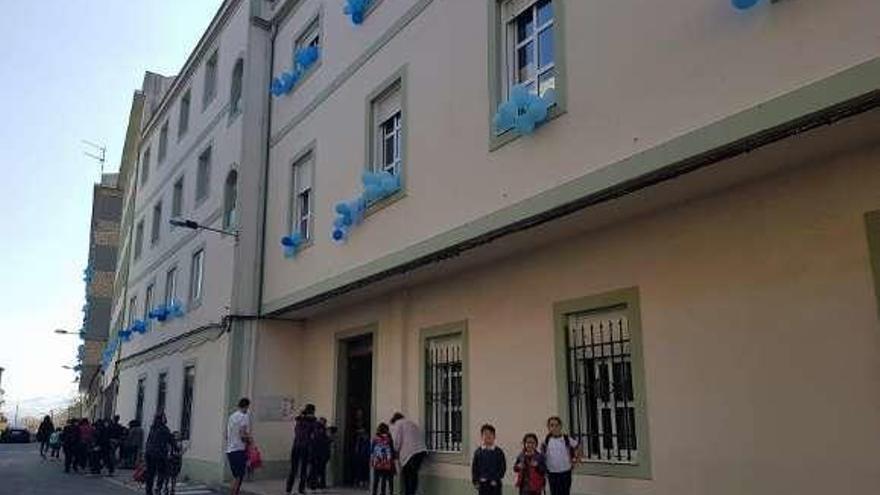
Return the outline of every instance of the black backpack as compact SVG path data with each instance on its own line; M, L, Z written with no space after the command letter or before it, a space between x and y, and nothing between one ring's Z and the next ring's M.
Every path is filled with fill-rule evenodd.
M572 446L570 438L567 434L563 434L562 437L564 441L568 451L569 455L569 459L573 464L576 460L577 455L576 452L576 448ZM546 458L547 446L550 439L553 438L551 434L547 434L544 441L541 445L541 452Z

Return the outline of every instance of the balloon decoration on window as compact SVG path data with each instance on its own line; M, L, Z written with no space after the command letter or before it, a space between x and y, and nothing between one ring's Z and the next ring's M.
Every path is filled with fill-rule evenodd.
M179 318L185 316L185 311L184 307L182 303L176 299L172 299L167 307L168 315L173 318Z
M346 4L344 8L344 13L350 17L352 24L357 25L362 24L367 11L372 3L372 0L346 0Z
M734 7L739 10L747 10L753 7L758 4L760 0L731 0Z
M509 99L500 105L493 119L493 123L496 133L500 134L510 129L514 129L521 134L527 135L533 133L536 127L547 119L550 106L554 103L555 95L552 90L545 92L545 96L539 96L530 90L524 85L518 85L511 88Z
M151 309L148 314L149 318L154 319L158 321L163 322L167 320L170 314L168 308L163 304Z
M271 82L270 91L273 96L279 97L289 93L293 90L305 74L320 58L320 48L316 46L310 46L297 49L294 54L293 59L293 70L282 73Z
M123 329L118 332L119 337L123 342L127 342L130 341L132 334L132 330L128 329Z
M400 190L401 185L399 176L390 172L372 172L368 170L363 172L362 177L363 192L356 198L336 204L334 210L336 215L331 233L331 239L337 243L344 243L348 238L353 227L361 223L367 210L370 205L392 195Z
M84 269L83 276L83 281L87 284L91 283L93 279L94 274L94 270L90 265Z
M299 232L294 232L289 235L282 237L280 242L282 246L285 258L292 258L297 255L304 242L304 236Z
M134 333L145 334L148 330L148 326L146 321L138 319L134 321L130 330Z

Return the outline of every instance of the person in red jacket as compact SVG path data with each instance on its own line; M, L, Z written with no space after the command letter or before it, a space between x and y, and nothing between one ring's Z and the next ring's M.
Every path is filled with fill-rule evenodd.
M523 439L523 450L518 456L514 467L514 471L517 475L516 482L516 486L520 495L540 495L544 493L546 470L546 464L543 455L537 450L538 444L538 439L536 434L532 433L527 433Z

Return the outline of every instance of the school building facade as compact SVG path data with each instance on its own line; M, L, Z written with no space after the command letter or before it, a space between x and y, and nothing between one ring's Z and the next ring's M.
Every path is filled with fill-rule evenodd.
M575 494L867 493L880 481L872 459L878 455L880 354L877 296L879 149L880 43L871 24L880 6L868 0L763 3L744 12L723 1L585 2L566 0L457 1L423 0L376 1L355 24L334 1L273 2L273 79L290 70L292 50L317 44L320 60L297 74L296 84L271 98L264 214L243 195L243 231L252 220L261 259L250 301L258 301L259 316L231 330L230 351L240 357L226 396L254 398L255 432L267 466L262 476L283 476L291 446L289 409L311 402L341 430L333 469L336 481L345 484L351 469L346 453L356 410L366 412L372 428L398 410L422 424L431 453L423 474L426 494L471 493L469 462L481 423L492 422L510 459L527 431L543 435L546 417L559 414L585 449L573 482ZM535 129L497 129L492 120L517 85L527 85L551 100L547 118ZM334 242L330 234L341 226L337 205L361 194L363 171L396 174L400 189L377 200Z

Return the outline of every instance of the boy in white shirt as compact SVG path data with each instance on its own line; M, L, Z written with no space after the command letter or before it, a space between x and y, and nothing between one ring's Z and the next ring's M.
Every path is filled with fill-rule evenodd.
M226 452L233 478L230 489L230 495L239 495L242 482L246 472L247 458L247 445L252 441L250 419L248 412L250 401L246 398L242 398L238 403L238 409L230 415L227 426L227 445Z

